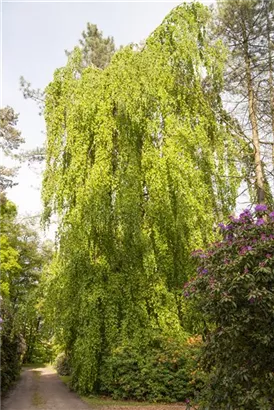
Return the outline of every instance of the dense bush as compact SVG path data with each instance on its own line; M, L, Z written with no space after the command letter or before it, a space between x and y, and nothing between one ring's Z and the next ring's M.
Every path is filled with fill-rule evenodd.
M12 323L12 318L9 307L6 303L2 302L1 311L1 392L6 393L11 386L14 381L19 377L21 368L22 360L21 361L24 348L22 338L17 334L13 328Z
M210 409L248 409L274 409L274 248L274 212L268 212L266 205L257 205L253 214L248 210L244 211L238 218L230 217L230 223L226 225L220 224L222 240L212 245L206 253L201 250L196 251L195 255L200 262L197 277L185 286L185 296L192 299L198 311L202 313L209 326L208 332L203 350L202 359L203 368L208 371L210 376L207 388L204 393L205 408Z
M71 371L70 369L69 360L68 356L64 353L60 353L55 360L54 366L56 369L58 374L62 376L65 376L70 375Z
M20 373L21 366L20 353L20 339L17 337L8 337L7 335L3 335L1 339L2 339L1 344L1 392L5 393L16 379L17 379Z
M125 399L146 400L154 402L159 401L173 402L178 401L184 401L189 397L193 396L195 390L200 388L200 382L196 379L194 384L193 375L196 364L195 359L197 351L199 348L199 343L188 342L183 344L171 339L161 339L156 340L143 353L131 346L126 346L118 348L109 359L107 359L102 368L101 375L101 393L107 394L111 394L114 399Z

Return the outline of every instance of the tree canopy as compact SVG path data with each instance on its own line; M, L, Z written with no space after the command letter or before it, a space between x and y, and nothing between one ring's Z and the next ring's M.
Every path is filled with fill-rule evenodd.
M184 322L184 310L180 288L194 269L189 253L199 245L207 243L213 238L211 229L215 222L234 208L241 173L233 160L238 157L239 148L225 120L226 116L221 103L222 77L225 52L220 41L212 42L207 35L207 27L210 17L209 9L197 3L180 6L173 10L147 40L143 47L129 46L116 53L108 67L102 71L93 66L81 69L81 50L76 48L69 58L66 66L55 71L54 79L46 89L45 117L47 126L47 164L43 182L44 218L46 222L54 212L59 216L59 251L53 267L55 274L52 284L57 309L53 312L59 325L59 336L71 358L74 385L82 392L100 388L100 375L101 365L116 345L130 341L137 346L145 345L156 334L180 333Z
M13 108L7 106L7 107L0 109L0 148L3 154L10 156L17 150L24 141L25 140L21 137L21 133L16 127L18 120L18 115L14 112ZM12 168L8 168L2 165L0 167L0 190L1 192L15 185L13 178L16 174L16 169Z

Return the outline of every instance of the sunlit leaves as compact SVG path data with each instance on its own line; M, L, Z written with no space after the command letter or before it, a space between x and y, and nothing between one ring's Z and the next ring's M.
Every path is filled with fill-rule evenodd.
M80 391L89 391L98 384L100 362L120 343L130 340L136 347L149 342L151 329L166 333L178 334L183 325L182 297L179 292L182 282L193 274L193 265L189 251L212 240L212 226L221 214L225 214L234 207L238 180L229 176L238 176L238 171L230 160L237 155L231 136L222 122L222 109L218 92L221 91L223 50L220 44L211 44L207 38L205 27L210 17L208 9L198 4L180 6L172 11L141 48L129 46L115 54L109 66L102 71L92 67L80 71L81 54L78 48L70 55L68 64L55 72L54 79L46 88L47 166L44 176L43 196L45 205L45 219L55 211L59 217L60 251L54 267L55 274L51 291L58 298L59 310L55 312L59 336L72 358L73 382ZM209 93L204 86L204 77L215 92Z

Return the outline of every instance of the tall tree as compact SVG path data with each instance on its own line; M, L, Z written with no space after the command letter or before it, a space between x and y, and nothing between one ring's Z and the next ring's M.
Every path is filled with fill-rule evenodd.
M274 177L274 45L273 47L274 41L274 1L272 0L269 1L265 0L263 1L264 19L264 24L265 50L263 47L262 54L263 60L266 66L267 80L265 86L266 93L264 95L262 107L263 107L262 114L263 117L269 118L270 128L272 135L272 164L273 170L272 177Z
M271 96L269 92L273 79L273 61L271 40L273 33L273 28L269 20L268 10L273 7L273 0L267 5L264 0L227 0L218 2L218 31L229 50L228 63L226 73L226 89L232 99L230 105L235 116L235 111L240 107L237 117L247 137L251 134L251 145L253 150L255 179L257 202L261 203L271 200L263 158L263 146L271 144L267 139L266 125L267 111L266 106L271 107ZM261 104L262 96L268 99L267 103ZM246 122L246 110L249 114ZM264 110L262 114L262 105Z
M82 54L82 63L84 67L93 66L101 69L105 69L108 65L115 51L115 46L113 37L108 37L104 38L102 33L95 24L87 23L87 30L82 32L82 37L79 41ZM66 54L69 56L71 53L66 50Z
M88 23L86 31L82 31L82 39L79 40L82 56L81 63L80 61L76 71L77 72L81 71L84 67L92 66L101 69L105 69L108 65L115 52L115 46L113 37L103 37L103 33L94 24ZM43 115L45 100L45 94L43 90L32 88L31 83L26 80L22 75L20 78L20 90L22 91L24 98L33 100L38 105L39 111L39 115ZM29 163L40 163L44 162L46 154L45 153L45 147L43 146L20 153L20 159L22 162L26 161ZM70 57L71 52L65 50L66 55Z
M53 309L58 336L71 358L74 386L81 391L90 391L94 388L100 389L100 373L106 360L120 344L129 343L141 349L157 334L177 334L183 332L184 312L181 285L192 272L191 250L212 239L211 226L234 208L240 173L233 160L238 157L239 149L224 119L226 115L221 104L222 79L224 50L220 42L209 42L206 29L210 18L208 9L197 3L175 8L140 48L126 47L115 55L105 70L93 68L84 69L79 77L74 75L82 58L82 51L77 48L70 56L66 67L56 70L53 82L46 88L47 162L43 185L44 217L47 222L53 212L59 215L59 251L52 266L52 280L48 299L51 306L54 300L59 309ZM205 77L209 88L204 87Z

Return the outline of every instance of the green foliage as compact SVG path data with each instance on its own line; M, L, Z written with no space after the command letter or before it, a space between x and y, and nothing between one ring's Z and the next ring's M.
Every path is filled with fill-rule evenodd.
M25 140L21 137L21 132L17 130L16 127L18 120L18 116L11 107L8 106L0 109L0 147L2 154L10 156L14 153ZM8 168L2 165L0 167L0 190L1 192L15 185L13 178L16 174L16 168Z
M104 69L108 66L115 51L115 46L113 37L104 38L102 33L95 24L87 23L87 30L82 32L82 39L79 40L82 57L81 65L84 67L92 66L100 69ZM66 55L70 56L70 52L66 51Z
M14 333L12 324L13 320L10 307L4 298L1 303L1 346L1 390L2 394L6 393L9 388L12 384L19 377L21 366L22 360L22 356L24 349L24 344L22 339L19 334Z
M55 367L59 375L64 376L69 376L71 373L71 371L69 363L69 359L65 353L60 353L56 358L54 363L54 367Z
M274 237L273 233L274 223L274 212L268 213L266 205L257 205L254 216L250 211L246 210L237 218L231 217L231 222L226 226L221 224L223 239L211 246L207 252L197 251L196 255L201 261L196 278L186 285L185 296L190 296L194 301L197 310L202 313L204 318L210 325L204 347L202 363L203 367L210 375L208 386L204 393L205 409L246 409L272 409L274 403L273 376L274 349L273 314L274 296L273 292L274 282Z
M140 350L131 345L119 347L113 351L111 356L107 358L100 371L101 384L101 388L100 392L104 394L111 394L114 399L124 399L145 400L154 402L161 401L169 402L184 401L188 398L193 396L196 390L201 388L201 380L196 379L193 383L193 373L197 364L195 359L199 350L199 346L192 346L167 337L151 340L149 345Z
M50 340L51 335L44 323L46 313L43 307L43 300L44 296L43 293L44 289L42 280L39 277L39 284L36 288L29 290L28 294L24 299L24 303L20 304L16 316L15 326L20 329L26 344L26 350L23 359L25 363L47 363L51 361L52 353L52 348Z
M54 79L46 89L45 119L47 126L47 163L43 181L44 219L47 223L53 213L59 217L59 250L51 267L47 283L47 313L55 331L56 342L63 346L71 359L73 382L80 392L100 391L100 368L116 348L130 344L137 352L150 341L154 333L176 337L183 332L185 313L184 301L181 292L181 284L193 273L194 265L189 253L195 248L213 240L212 225L234 208L240 173L233 160L238 156L238 147L223 120L225 114L221 105L222 77L224 50L220 42L215 43L208 39L207 30L210 14L207 8L197 3L175 8L148 39L143 47L128 46L114 55L107 68L100 70L94 67L82 68L82 51L76 48L69 57L68 64L55 72Z
M6 393L14 381L16 381L20 374L21 366L20 343L20 339L16 336L11 337L4 333L1 337L1 392Z
M41 302L43 290L38 286L43 266L51 258L51 250L48 244L41 245L37 232L30 224L18 223L16 206L2 193L0 197L1 209L0 225L1 229L1 249L0 253L1 263L1 287L2 301L1 320L3 321L1 334L2 338L1 351L2 388L5 392L11 383L18 376L22 361L43 361L49 357L49 347L42 332L43 318Z
M1 248L0 252L1 262L1 294L5 297L9 297L12 290L12 284L14 279L19 275L21 271L21 267L19 263L19 253L14 243L14 238L16 234L15 221L17 214L16 208L14 204L7 200L6 196L2 192L0 195L0 202L1 206L0 208L1 216L0 220L1 234Z

